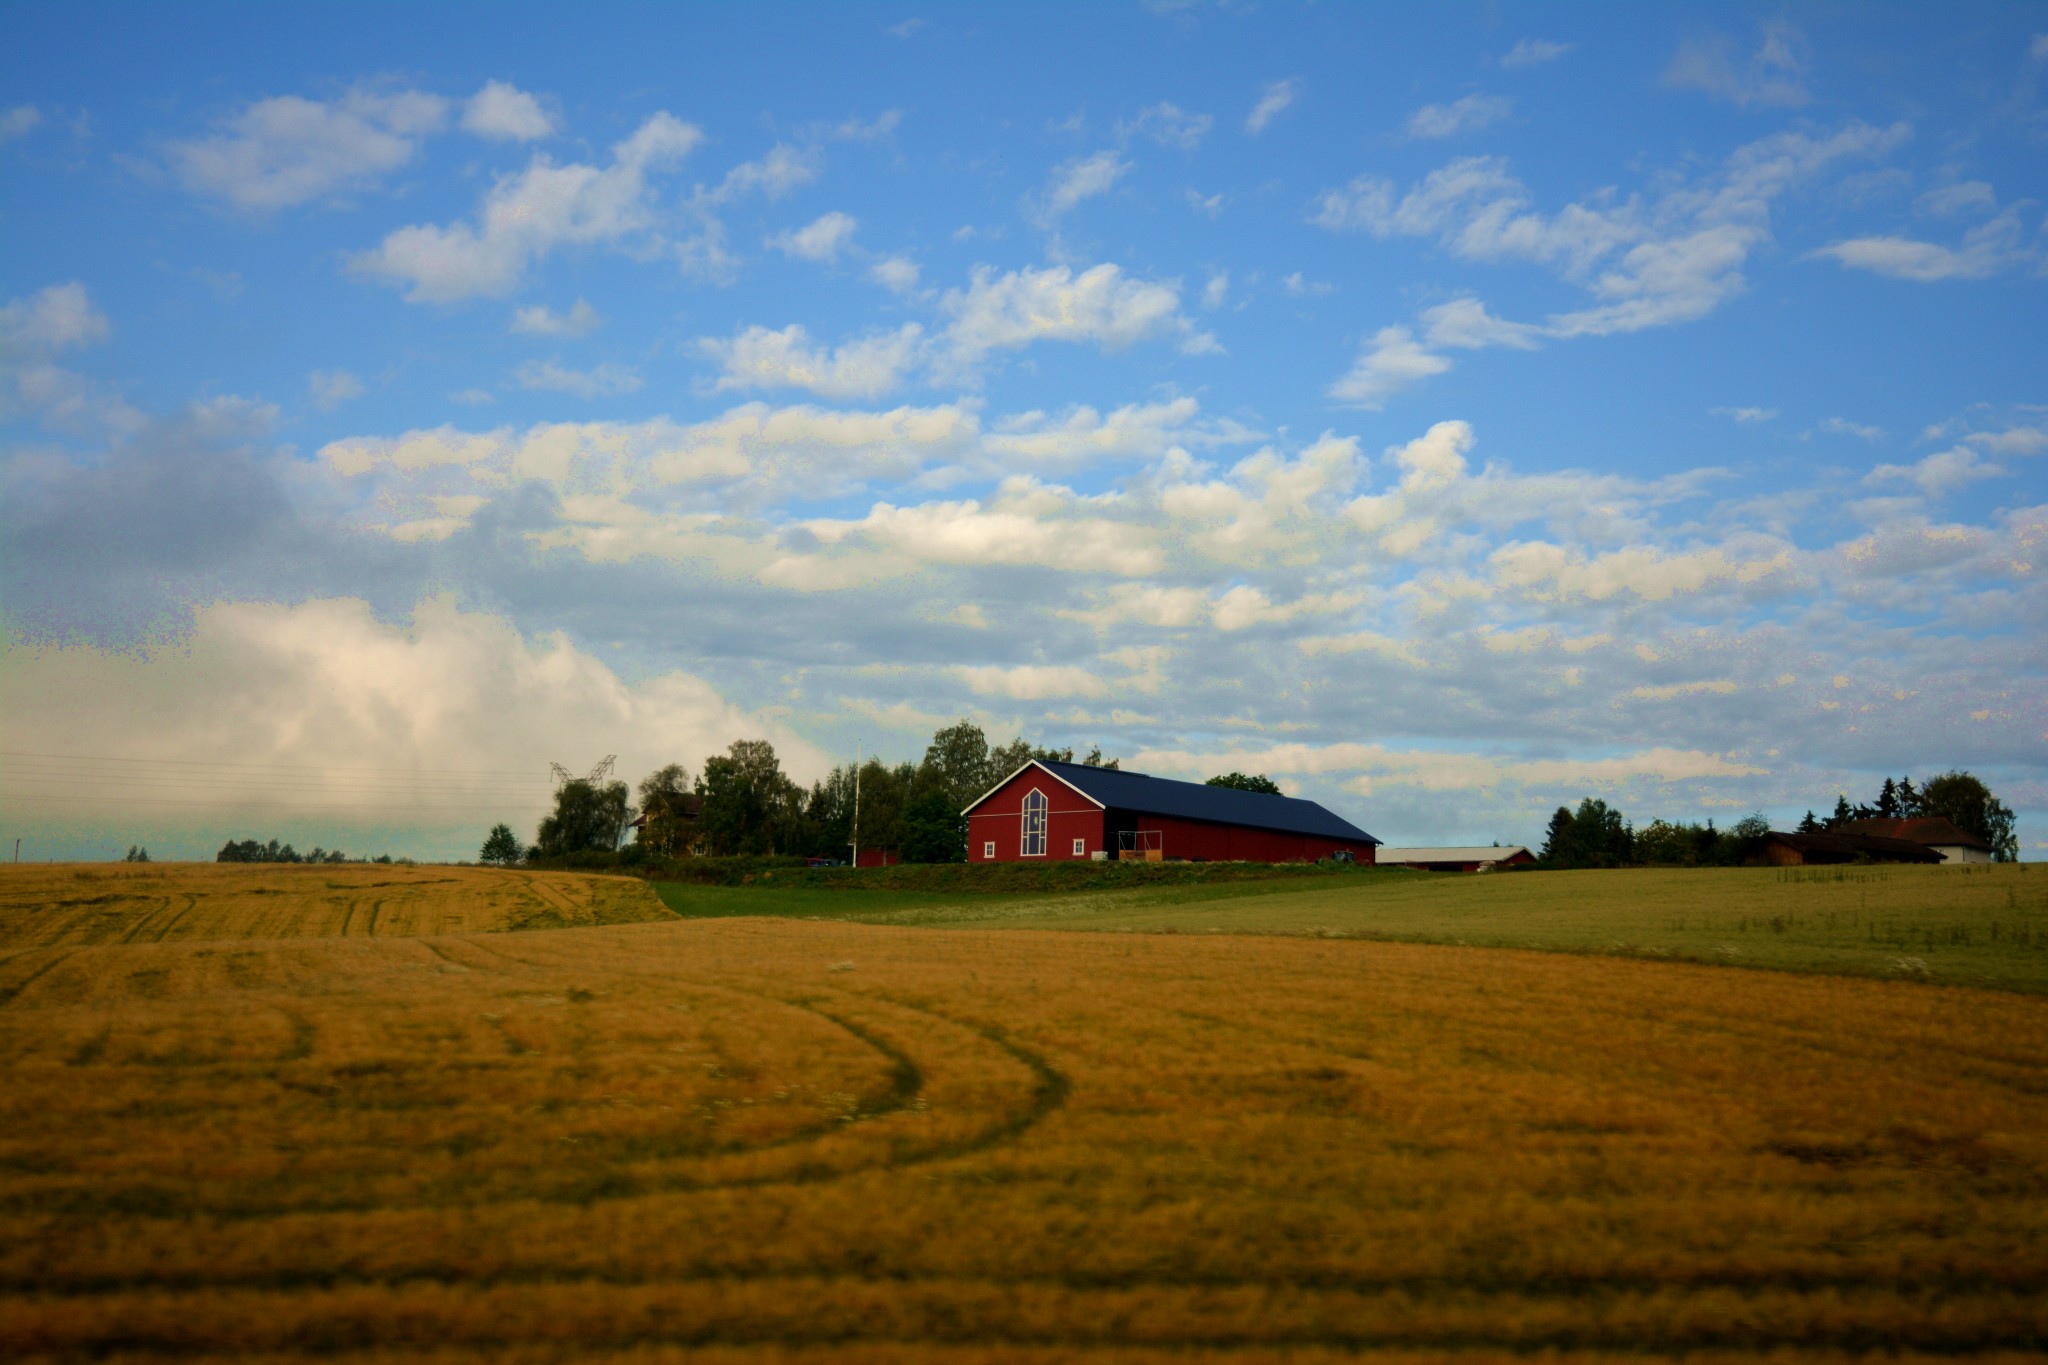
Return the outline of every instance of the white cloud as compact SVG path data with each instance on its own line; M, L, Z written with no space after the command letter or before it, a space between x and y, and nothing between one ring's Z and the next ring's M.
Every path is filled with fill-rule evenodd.
M1684 41L1664 76L1665 83L1674 88L1700 90L1739 106L1798 107L1810 102L1800 34L1786 23L1764 24L1756 49L1745 59L1739 56L1732 40L1718 34Z
M1205 196L1193 189L1188 189L1183 193L1192 210L1213 219L1219 217L1227 202L1227 195L1221 192L1213 195Z
M639 390L645 381L633 369L612 364L601 364L588 371L580 371L564 367L555 362L534 360L523 363L514 375L523 389L560 392L586 399L621 395Z
M28 298L13 300L0 309L0 356L36 355L95 344L106 339L112 330L107 318L91 300L87 287L77 281L46 287Z
M1363 349L1350 370L1327 389L1329 397L1372 410L1382 409L1387 399L1400 390L1451 368L1451 361L1426 350L1406 327L1382 327Z
M1121 160L1114 151L1104 150L1087 157L1070 160L1055 169L1034 211L1034 218L1042 224L1051 225L1084 200L1107 194L1121 177L1131 170L1131 163Z
M1245 120L1246 132L1255 135L1261 133L1278 115L1296 102L1299 94L1299 83L1291 78L1269 83Z
M796 323L778 331L759 326L749 327L731 339L703 338L697 343L700 350L719 363L724 372L713 389L800 388L831 398L877 398L897 388L908 371L921 360L926 350L922 326L910 322L894 333L876 334L828 350L811 346L807 331Z
M857 227L857 221L845 212L830 211L803 228L782 233L768 239L766 244L792 257L823 263L834 262L842 250L849 246Z
M2035 454L2048 450L2048 430L2040 427L2014 426L1998 432L1977 432L1967 435L1964 440L1997 454Z
M260 818L324 817L343 827L454 826L466 842L450 854L472 852L477 831L496 818L535 823L550 805L547 763L616 753L627 780L669 761L695 764L740 738L769 737L789 771L803 779L822 775L830 761L771 715L743 711L698 677L676 671L631 683L559 634L530 639L501 617L461 610L445 598L422 601L403 625L383 622L360 600L340 598L299 603L221 602L196 610L186 639L141 650L71 645L25 649L9 640L5 661L10 725L69 752L116 752L132 759L217 765L226 752L241 762L295 773L291 791L282 795L231 782L180 791L165 807L205 824L233 811ZM78 773L65 790L120 799L152 794L133 783Z
M1211 275L1204 288L1202 298L1202 304L1205 309L1213 310L1221 307L1226 300L1229 288L1230 280L1228 271L1219 270Z
M1542 601L1609 600L1626 595L1645 601L1660 601L1720 584L1751 584L1787 571L1791 555L1783 550L1767 557L1737 558L1720 548L1670 554L1654 547L1631 547L1609 553L1588 555L1585 551L1543 542L1514 542L1495 550L1489 560L1499 583Z
M1982 181L1967 181L1940 187L1922 194L1916 201L1916 206L1925 212L1938 216L1947 217L1981 210L1989 213L1997 207L1996 195L1991 185Z
M1431 237L1458 257L1487 262L1522 260L1544 265L1589 290L1592 306L1556 315L1518 335L1565 337L1614 334L1696 320L1747 288L1743 270L1750 253L1769 240L1769 208L1788 188L1845 158L1882 155L1910 135L1902 124L1886 130L1853 123L1836 134L1781 133L1751 143L1728 157L1712 178L1666 189L1656 201L1601 195L1546 216L1500 157L1467 157L1451 161L1403 193L1383 178L1362 177L1318 197L1309 220L1332 231Z
M700 131L664 112L652 116L630 137L614 146L612 163L604 168L578 163L556 165L544 154L536 155L525 171L499 180L483 200L474 223L411 226L392 232L377 249L356 254L350 261L355 270L408 286L409 301L452 302L480 295L501 295L517 287L533 263L563 245L621 245L636 240L649 243L656 220L649 177L678 163L703 139Z
M1406 130L1410 138L1439 139L1482 129L1509 116L1512 104L1504 97L1483 95L1474 93L1449 104L1427 105L1415 111L1407 121Z
M331 410L364 394L366 390L361 380L351 372L344 370L313 371L308 378L309 393L317 406L324 410Z
M892 292L905 296L915 291L920 283L920 268L916 263L902 256L888 256L874 263L869 270L869 277Z
M1819 430L1829 434L1854 436L1869 441L1883 440L1885 433L1883 429L1873 425L1859 424L1837 416L1826 419L1819 424Z
M1118 134L1127 139L1141 136L1187 151L1194 151L1205 138L1214 123L1212 115L1190 113L1169 102L1162 102L1142 110L1135 118L1118 124Z
M1307 280L1303 272L1297 271L1283 277L1281 282L1284 292L1293 297L1326 296L1334 292L1334 286L1328 282Z
M472 387L457 391L449 396L452 401L468 406L482 406L496 403L496 396L486 389Z
M0 113L0 144L25 135L40 125L44 120L41 110L32 105L19 105Z
M1967 446L1958 446L1949 450L1932 454L1911 465L1884 464L1877 467L1865 479L1866 483L1906 482L1916 485L1924 495L1931 498L1943 496L1976 481L2005 474L2005 470L1982 459Z
M778 200L801 186L815 181L822 172L822 160L814 150L783 143L774 145L761 160L741 164L729 172L710 198L722 204L746 194L758 192L771 201Z
M906 564L996 565L1033 566L1143 578L1159 572L1165 561L1154 537L1126 522L1096 515L1102 508L1065 489L1039 484L1027 478L1007 479L993 499L927 503L906 508L882 501L860 520L814 520L803 526L829 547L870 548L886 552Z
M465 103L461 124L465 131L493 140L529 141L551 136L556 130L555 122L536 97L507 83L494 80L489 82Z
M1645 685L1632 688L1629 693L1630 697L1641 700L1671 700L1702 695L1730 695L1739 691L1739 685L1733 680L1715 679L1663 685Z
M574 338L587 335L602 325L602 318L587 301L579 297L567 314L557 314L544 304L517 309L510 329L513 333L563 338Z
M834 140L859 142L880 140L889 136L901 125L904 116L902 110L892 109L884 112L866 123L854 117L844 120L832 128L830 135Z
M1492 315L1481 301L1473 298L1460 298L1427 309L1420 315L1428 345L1464 349L1480 349L1503 346L1518 349L1536 349L1544 332L1540 327L1508 321Z
M2026 263L2035 256L2020 246L2022 231L2016 206L1966 234L1958 249L1897 236L1873 236L1846 240L1819 250L1816 255L1831 257L1842 265L1920 283L1988 278L2009 267Z
M1395 750L1377 744L1341 743L1332 745L1282 744L1263 749L1200 753L1170 750L1143 750L1133 757L1132 766L1155 771L1214 772L1231 770L1312 775L1363 774L1350 788L1368 795L1375 785L1410 786L1439 791L1485 790L1505 783L1546 787L1606 786L1640 779L1671 782L1763 775L1766 770L1703 751L1654 748L1602 759L1518 759L1434 750Z
M1509 68L1518 68L1547 63L1565 55L1575 48L1575 44L1529 38L1525 38L1518 41L1501 59L1501 66Z
M949 671L978 695L1004 697L1019 700L1038 700L1074 696L1097 698L1109 695L1110 688L1103 679L1080 667L1024 665L1011 667L989 666L956 666Z
M1161 335L1178 335L1183 351L1199 353L1215 349L1214 339L1195 330L1180 308L1178 284L1128 278L1118 266L1104 262L1077 275L1066 265L998 274L988 267L976 267L967 290L948 290L940 305L953 319L945 335L957 367L970 367L990 351L1022 348L1041 341L1087 342L1115 351Z
M1254 439L1254 435L1234 426L1199 425L1199 405L1194 398L1183 397L1156 403L1125 405L1104 416L1089 405L1074 405L1055 416L1036 410L1003 418L983 441L991 464L1010 472L1081 466L1093 467L1110 461L1161 457L1180 445L1223 444Z
M384 93L359 88L327 104L292 95L253 102L211 136L170 143L165 151L172 169L190 191L222 200L243 211L264 212L293 207L343 191L369 186L412 161L422 138L446 125L447 101L418 91Z
M1739 424L1752 425L1774 420L1779 414L1778 410L1754 406L1742 407L1718 407L1711 409L1711 415L1727 417Z

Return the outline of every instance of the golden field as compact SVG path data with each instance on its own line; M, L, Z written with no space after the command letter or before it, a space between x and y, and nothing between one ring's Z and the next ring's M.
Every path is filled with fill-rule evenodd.
M514 870L396 864L115 864L91 865L0 864L0 949L199 939L406 936L611 923L668 917L642 883L623 878Z
M198 897L160 941L63 929L10 888L0 967L0 1355L9 1359L1118 1361L1851 1358L1871 1351L2032 1358L2048 1343L2048 1001L2032 995L1632 959L1308 937L896 927L749 918L621 923L523 933L289 933L238 932L284 893L215 906L277 871L167 868L147 897ZM419 868L465 905L527 894L520 875ZM314 908L266 924L328 924ZM424 888L409 924L436 914Z

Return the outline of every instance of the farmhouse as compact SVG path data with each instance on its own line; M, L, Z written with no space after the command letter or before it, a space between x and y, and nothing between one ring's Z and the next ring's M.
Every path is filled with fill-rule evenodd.
M1293 862L1345 856L1369 864L1380 841L1312 801L1149 776L1145 774L1034 759L967 807L969 862L1122 858L1152 860Z
M1807 834L1772 832L1764 838L1763 855L1768 864L1779 866L1821 865L1868 862L1939 863L1942 856L1926 846L1912 841L1858 833L1820 832Z
M1478 847L1425 847L1405 848L1383 847L1377 851L1377 864L1404 866L1428 871L1475 872L1531 864L1537 860L1525 846L1482 846Z
M1962 829L1946 818L1945 817L1875 818L1845 822L1841 827L1843 832L1913 842L1936 852L1944 863L1991 863L1996 850L1987 841Z

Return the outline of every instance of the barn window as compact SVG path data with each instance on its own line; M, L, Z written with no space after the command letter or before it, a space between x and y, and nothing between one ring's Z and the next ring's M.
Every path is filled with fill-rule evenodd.
M1077 838L1073 840L1073 855L1077 857L1085 855L1086 851L1086 843L1084 838Z
M1021 856L1046 856L1047 799L1042 791L1034 788L1026 797L1023 804L1022 825Z
M983 858L989 860L993 860L996 855L996 845L994 840L984 841L984 849Z

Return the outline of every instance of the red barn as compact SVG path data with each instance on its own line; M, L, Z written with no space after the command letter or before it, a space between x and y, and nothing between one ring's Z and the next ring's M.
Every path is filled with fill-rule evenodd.
M1346 855L1368 865L1380 841L1312 801L1154 777L1138 773L1068 763L1030 761L967 808L969 862L1135 858L1154 860L1294 862Z

